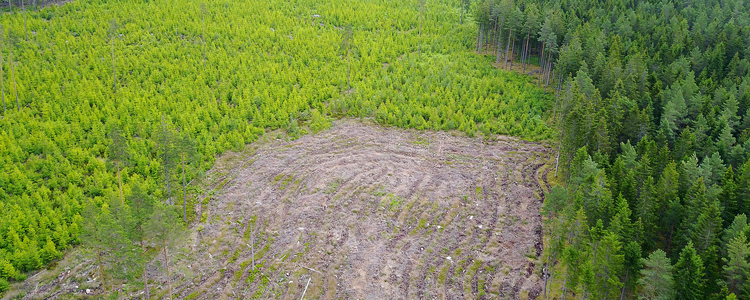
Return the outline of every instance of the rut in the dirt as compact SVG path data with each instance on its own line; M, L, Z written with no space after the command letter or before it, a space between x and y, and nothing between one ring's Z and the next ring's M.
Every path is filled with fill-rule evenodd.
M332 129L317 135L307 135L295 141L275 141L257 146L252 155L231 154L218 160L217 177L229 181L208 202L203 212L206 221L197 225L201 230L191 242L195 249L179 263L186 273L177 284L180 298L192 295L197 299L234 298L272 298L299 299L306 286L305 298L336 299L450 299L536 296L541 287L536 260L541 254L541 219L539 211L543 197L539 170L547 162L548 147L504 137L492 142L440 133L385 129L344 120ZM252 237L248 228L252 222L254 227Z

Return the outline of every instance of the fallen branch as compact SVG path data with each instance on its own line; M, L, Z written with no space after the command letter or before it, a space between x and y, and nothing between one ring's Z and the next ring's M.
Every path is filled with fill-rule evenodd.
M303 266L302 267L311 271L317 272L318 273L322 275L324 273L321 273L321 272L314 269Z
M311 280L311 277L309 278L304 291L303 292L301 299L302 300L304 299L304 296Z

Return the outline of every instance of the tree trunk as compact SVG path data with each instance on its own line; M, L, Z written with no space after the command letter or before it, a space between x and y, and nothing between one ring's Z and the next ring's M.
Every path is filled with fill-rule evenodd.
M495 22L494 29L493 28L493 27L488 28L488 36L486 44L486 47L491 47L494 43L494 39L496 38L497 26L497 19L494 19L494 24Z
M3 107L4 111L4 116L7 112L5 99L4 88L3 69L3 64L2 51L0 51L0 86L2 94Z
M500 46L501 38L500 36L502 31L502 27L504 22L504 15L500 20L499 25L496 29L496 36L494 40L493 39L493 43L495 46L496 63L499 63L500 52Z
M482 28L479 32L479 45L477 48L477 52L479 52L479 54L482 54L482 50L484 50L484 24L482 24Z
M20 111L20 105L19 101L17 88L16 81L14 73L13 63L12 56L12 52L10 52L10 59L11 73L12 75L14 88L16 101L17 103L17 111L21 112Z
M546 92L547 82L547 77L549 70L550 66L549 65L549 57L551 57L551 52L552 51L547 51L550 52L548 55L548 59L545 62L545 66L544 71L542 75L542 84L543 94L547 93Z
M205 24L204 19L203 12L201 9L202 32L202 37L203 51L203 55L204 69L206 66L206 60L205 41Z
M558 149L556 157L555 176L556 178L557 176L559 164L559 159L562 143L562 141L564 137L564 126L560 126L562 127L561 131L561 135Z
M347 92L351 91L350 90L350 50L348 46L347 47Z
M166 177L168 198L170 203L168 204L171 204L171 186L170 182L171 182L170 178L169 169L165 163Z
M418 54L421 55L421 35L422 21L423 15L422 17L423 12L421 11L422 9L421 7L420 10L419 26L418 35Z
M556 93L556 98L555 107L553 113L553 122L554 122L556 115L556 111L558 106L559 92L560 94L561 84L562 73L560 73L559 76L557 88Z
M9 8L10 12L11 17L13 13L12 6L12 1L10 0L8 0L8 1Z
M621 296L620 294L619 300L623 300L626 290L626 284L623 284L623 285L621 292ZM627 282L629 276L629 272L626 272L625 279L623 282Z
M476 52L479 52L480 48L481 38L481 27L478 27L477 37L476 46Z
M251 234L251 253L252 257L251 257L253 268L252 266L253 271L255 270L254 255L254 237L253 226L252 219L250 224Z
M512 27L509 31L508 41L506 45L505 58L504 69L508 70L507 69L507 65L510 48L510 44L512 32Z
M101 250L99 249L97 249L97 257L99 268L99 273L102 284L102 288L106 294L107 291L104 278L103 272L103 268L101 256Z
M169 299L172 299L172 291L171 278L169 268L168 248L165 244L164 246L164 250L165 264L167 275L168 287Z
M546 72L543 73L542 86L543 91L543 95L546 95L546 89L548 85L548 78L549 70L551 67L548 59L546 64L547 64ZM551 53L550 51L550 55L551 57Z
M28 32L26 22L26 14L24 1L22 0L21 2L22 6L23 16L25 31L26 42L27 40L28 42Z
M149 262L145 262L144 265L143 270L143 274L144 286L146 297L147 300L150 299L149 290L147 280L147 263Z
M119 189L121 201L121 205L124 205L124 200L122 186L121 174L120 169L119 162L116 163L117 167L117 173L119 185Z
M540 87L541 78L544 70L544 66L543 57L546 44L546 42L543 42L542 49L541 51L539 65L540 63L540 70L538 74L537 88L538 87Z
M526 66L528 63L528 54L530 53L529 49L530 31L531 30L529 27L529 31L527 33L527 39L525 47L524 55L523 72L525 75Z
M514 35L512 45L512 49L510 53L510 70L512 70L513 66L513 61L515 53L515 37Z
M165 131L164 141L163 139L164 151L164 168L166 175L166 184L168 200L168 204L171 204L171 191L169 166L168 155L168 151L169 151L167 142L167 134Z
M113 37L111 42L112 50L113 73L114 91L116 94L117 90L117 82L115 64L114 45L114 37Z
M545 87L549 85L549 78L552 71L552 66L551 55L552 55L551 51L547 51L549 52L548 56L547 65L547 74L545 80L546 80Z
M549 300L549 290L547 287L548 281L549 283L549 278L553 276L552 275L550 271L550 275L544 276L544 296L545 296L547 300ZM545 267L543 268L547 269L546 265ZM547 265L548 266L549 266L549 262ZM542 274L544 274L543 272Z
M500 20L497 18L495 18L495 32L492 33L492 40L490 40L490 42L494 47L495 45L495 53L497 53L497 35L498 29L497 29L500 25Z
M462 1L461 6L460 23L462 26L463 22L464 6L463 0Z
M186 187L185 168L184 153L182 153L182 167L183 187L183 208L184 220L185 224L187 224L186 217L186 204L187 200L186 195Z
M148 261L144 261L143 270L143 274L144 286L146 297L147 300L150 298L149 293L147 272L147 267ZM147 251L142 239L140 242L144 255ZM140 227L139 230L143 230Z

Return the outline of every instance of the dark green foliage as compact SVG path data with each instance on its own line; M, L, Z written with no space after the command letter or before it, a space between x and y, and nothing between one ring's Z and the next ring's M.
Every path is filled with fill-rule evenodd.
M165 267L166 275L169 287L168 292L171 298L172 291L170 267L170 257L169 252L174 250L179 247L180 243L185 238L187 231L183 224L179 220L178 216L172 208L157 202L153 207L153 211L146 222L143 226L144 235L155 247L157 251L162 253L163 262Z
M119 201L112 201L109 203L104 203L100 207L92 203L86 205L82 225L81 240L85 246L93 250L95 259L98 269L98 275L102 280L105 291L110 288L108 285L112 285L111 278L113 274L120 275L119 268L128 264L130 255L130 242L127 231L130 216L127 207L120 205Z
M683 275L700 274L694 281L686 282L682 276L674 276L678 299L723 299L732 293L741 300L747 296L737 289L724 289L726 261L739 262L736 252L744 249L736 242L732 247L736 258L728 257L730 242L749 231L745 214L750 213L750 143L750 47L750 5L742 1L604 1L552 1L520 0L513 4L522 8L540 4L543 18L538 34L539 42L532 51L541 54L549 44L559 44L559 50L546 58L554 61L554 71L563 74L556 120L560 140L559 173L567 191L554 190L548 197L543 212L558 219L571 217L560 213L552 214L551 207L560 207L559 198L565 198L581 208L590 227L602 221L603 229L618 233L625 251L632 242L647 254L661 248L666 259L679 263L676 272ZM641 267L625 252L625 265L618 276L625 289L629 290L628 273ZM669 295L657 296L652 287L642 291L650 282L641 280L633 293L623 293L623 298L639 293L646 298L672 299ZM573 229L550 227L548 231L563 235ZM548 220L550 226L569 226L565 221ZM599 284L597 288L607 290L606 286ZM592 170L603 171L604 177ZM575 295L586 298L593 295Z
M704 270L703 262L700 256L698 256L690 241L681 252L677 263L674 268L675 288L677 299L703 299L705 283L706 281Z

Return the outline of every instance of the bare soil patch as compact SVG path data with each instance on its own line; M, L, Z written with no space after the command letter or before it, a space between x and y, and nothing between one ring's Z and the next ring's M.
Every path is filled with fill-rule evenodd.
M254 146L249 155L234 153L221 158L214 172L219 191L198 215L205 214L200 233L194 235L192 255L183 260L196 278L182 281L178 296L203 299L230 298L270 298L299 299L304 291L305 298L334 299L471 299L535 297L542 290L536 259L542 252L540 207L543 196L536 171L547 162L549 149L541 145L504 137L492 142L440 133L380 128L347 120L320 134L304 136L294 141L275 141Z
M543 248L540 208L545 195L540 185L546 185L550 149L543 145L503 136L491 141L446 133L395 129L362 124L351 119L335 122L332 129L292 141L272 139L274 134L267 134L264 140L251 144L242 152L222 155L207 176L209 186L196 208L197 219L185 249L171 257L174 299L301 299L334 299L536 299L542 291L540 258ZM103 292L94 273L94 264L81 257L50 272L43 284L29 280L23 283L27 298L76 298ZM167 283L160 254L149 265L151 296L158 299L167 296ZM145 296L140 288L122 285L125 298L141 298Z

